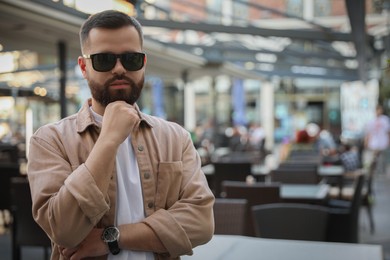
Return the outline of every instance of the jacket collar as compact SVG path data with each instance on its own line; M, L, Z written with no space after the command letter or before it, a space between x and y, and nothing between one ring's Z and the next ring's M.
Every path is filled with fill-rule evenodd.
M90 107L92 104L92 99L87 99L84 104L79 111L77 115L76 123L77 125L77 132L80 133L84 132L88 127L93 126L100 128L98 124L95 120L90 109ZM145 122L149 127L153 127L152 121L150 120L149 116L141 112L137 104L134 104L135 109L137 112L141 122Z

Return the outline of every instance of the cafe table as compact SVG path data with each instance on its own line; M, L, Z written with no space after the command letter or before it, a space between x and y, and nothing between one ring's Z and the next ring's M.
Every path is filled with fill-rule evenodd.
M330 186L327 184L319 183L321 184L282 184L281 186L280 195L281 199L285 202L307 203L318 204L322 204L328 197Z
M211 241L204 245L194 248L192 256L182 256L181 260L235 260L239 259L280 260L347 260L384 260L382 245L355 244L345 243L321 242L273 239L269 239L231 235L214 235Z
M339 165L322 165L317 168L317 173L320 177L324 179L329 183L332 179L335 180L339 189L339 195L341 198L341 192L343 185L344 176L345 170L343 166Z
M322 177L336 177L343 176L343 175L345 171L344 167L340 165L320 165L317 169L317 173Z
M252 164L251 169L252 174L255 176L264 176L264 177L268 175L270 171L269 170L267 167L261 164ZM215 168L213 164L211 163L206 165L205 165L201 168L205 175L213 175L215 171Z

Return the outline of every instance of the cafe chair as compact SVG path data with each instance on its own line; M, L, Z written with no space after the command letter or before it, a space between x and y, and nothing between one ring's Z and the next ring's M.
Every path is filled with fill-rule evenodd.
M305 157L319 157L319 152L314 149L293 149L290 151L289 158Z
M253 223L253 217L251 213L251 207L255 205L259 205L263 204L281 202L280 193L280 183L257 183L249 184L245 182L235 181L223 181L221 187L222 185L223 197L231 199L233 198L238 199L246 199L248 203L245 225L245 235L250 236L255 236L255 233Z
M301 170L310 170L314 172L317 172L317 169L319 165L319 163L315 162L309 162L307 161L303 162L289 161L285 161L280 163L277 169L285 169L290 170L288 169Z
M12 177L16 177L20 175L19 169L19 165L14 163L9 163L2 162L4 163L0 163L0 211L1 217L4 221L5 225L3 226L8 227L10 224L6 216L6 211L10 212L11 210L10 195L10 181Z
M366 176L365 181L363 185L362 190L361 206L365 208L367 213L370 229L372 235L375 231L375 225L374 221L373 208L375 200L373 189L373 180L376 168L377 162L376 157L374 159L366 171L359 170L355 172L351 173L344 177L344 183L348 181L353 183L352 185L344 184L341 190L337 187L332 187L330 193L330 198L337 198L344 202L338 202L347 205L343 207L349 207L354 196L354 192L355 188L353 184L356 180L357 176L363 174Z
M0 143L0 164L18 164L19 158L19 150L17 146L15 145L10 144L6 143Z
M367 175L366 181L362 191L362 206L366 209L369 221L370 229L371 234L375 233L375 227L373 211L373 207L375 202L375 198L373 190L373 180L377 165L377 157L375 157L368 170Z
M13 220L11 233L12 253L12 260L20 260L22 255L21 252L23 246L43 247L43 255L42 259L49 259L51 244L50 240L46 234L34 220L32 214L32 203L30 189L28 179L24 177L15 177L11 179L10 189L11 197L11 209Z
M214 192L216 197L221 197L221 183L226 180L233 181L245 181L248 175L252 174L251 170L252 164L249 162L214 162L214 174L213 179L214 183L213 184Z
M356 179L354 186L353 196L351 200L335 199L330 199L327 204L330 210L328 233L328 240L331 242L359 243L359 216L360 210L362 203L362 194L363 186L365 182L365 174L359 174Z
M323 206L307 204L293 203L273 203L271 204L258 205L252 207L252 211L256 236L261 238L284 239L298 240L317 241L327 241L328 208Z
M272 182L278 182L288 184L318 184L320 181L319 175L317 174L317 170L313 168L313 169L309 168L305 169L306 168L300 168L296 169L292 168L287 169L285 168L276 168L278 169L271 170L270 174Z
M233 235L245 235L245 225L247 210L247 200L243 199L234 199L216 198L213 209L214 210L214 214L215 230L214 234Z

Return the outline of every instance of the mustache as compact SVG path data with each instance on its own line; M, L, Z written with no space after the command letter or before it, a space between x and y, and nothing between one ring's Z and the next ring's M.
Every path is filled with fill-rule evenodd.
M107 86L108 86L112 83L117 80L124 80L131 84L131 85L135 83L132 79L129 78L124 75L116 75L110 79L106 81L104 85Z

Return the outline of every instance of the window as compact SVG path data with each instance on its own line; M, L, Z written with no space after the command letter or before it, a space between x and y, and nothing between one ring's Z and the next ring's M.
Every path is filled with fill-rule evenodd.
M317 17L329 16L331 13L331 5L330 0L323 0L319 1L314 1L314 16Z
M286 8L286 12L291 15L296 15L294 16L302 17L303 11L303 1L301 0L287 0Z

